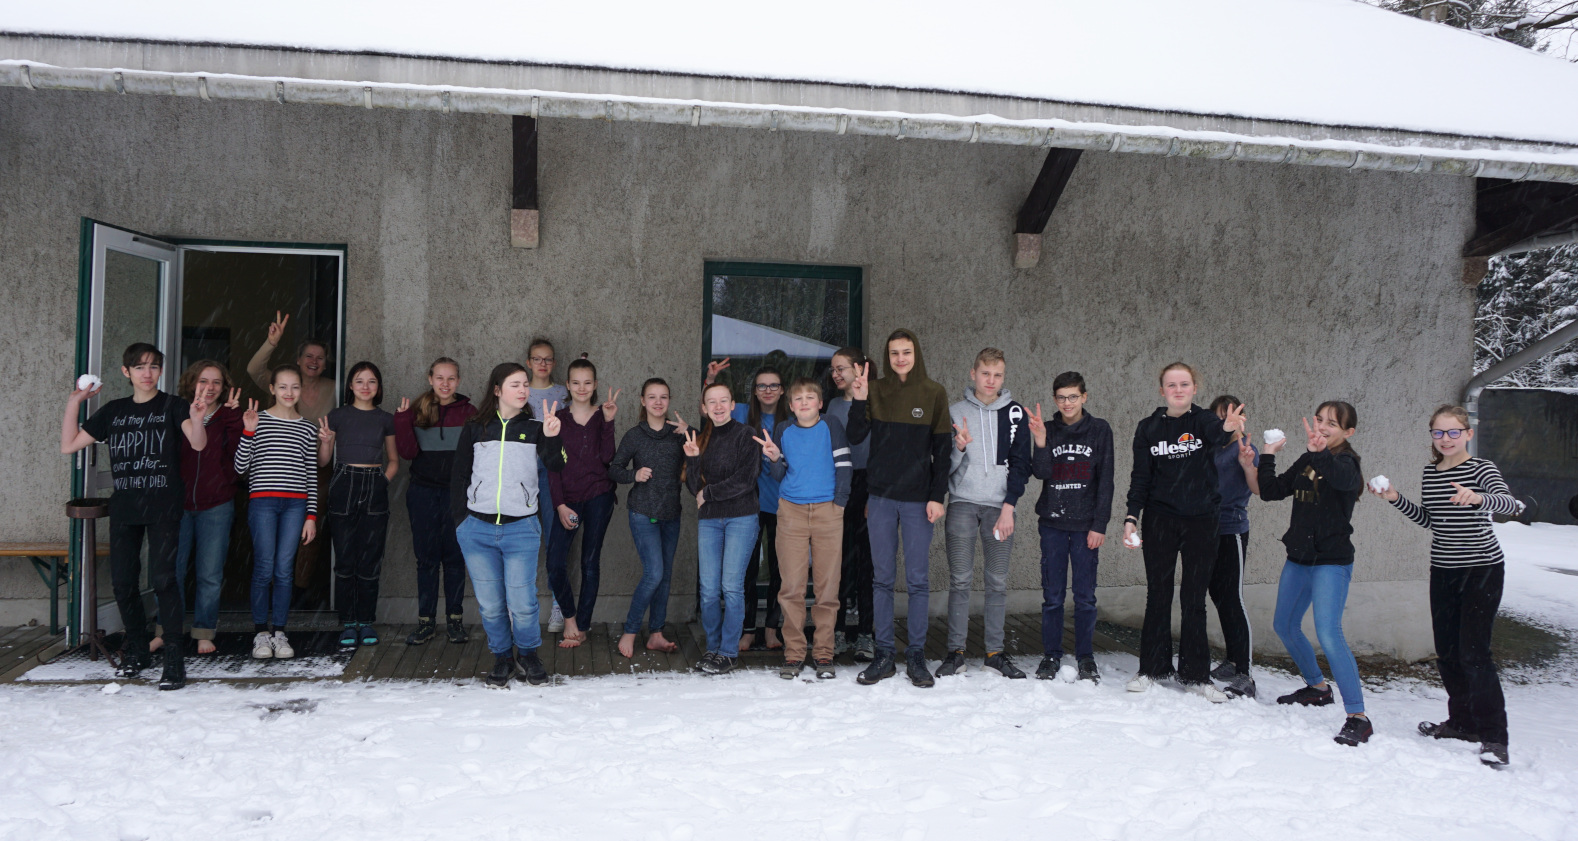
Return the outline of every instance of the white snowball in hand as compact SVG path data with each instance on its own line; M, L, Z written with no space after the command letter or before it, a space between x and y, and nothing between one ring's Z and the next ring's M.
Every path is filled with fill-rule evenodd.
M1137 533L1128 535L1124 539L1124 544L1132 548L1141 546L1141 539Z
M1383 493L1390 489L1390 483L1388 478L1383 475L1379 475L1369 480L1369 486L1375 493Z
M100 386L102 382L97 376L90 374L82 374L76 382L77 390L86 390Z
M1263 432L1263 439L1265 443L1269 445L1285 440L1286 436L1281 429L1270 429Z

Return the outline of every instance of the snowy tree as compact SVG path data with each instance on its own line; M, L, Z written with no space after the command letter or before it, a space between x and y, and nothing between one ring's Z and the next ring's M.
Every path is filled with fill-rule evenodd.
M1478 288L1475 333L1475 369L1477 373L1578 317L1578 243L1564 246L1495 258L1491 262L1489 272ZM1578 387L1578 340L1498 381L1502 386Z
M1578 0L1358 0L1370 5L1442 23L1578 62Z

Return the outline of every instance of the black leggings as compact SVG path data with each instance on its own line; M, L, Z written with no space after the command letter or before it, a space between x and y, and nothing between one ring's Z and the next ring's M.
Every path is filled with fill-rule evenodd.
M1437 663L1448 698L1449 723L1463 731L1475 734L1484 742L1506 744L1508 739L1505 702L1491 650L1492 629L1503 591L1506 564L1456 568L1430 567L1430 598Z
M858 615L853 634L873 635L873 568L865 510L869 498L866 469L852 471L850 496L844 513L842 566L840 584L840 608L835 629L850 634L848 614L852 606Z
M766 608L766 628L780 629L782 625L781 609L777 597L782 585L776 549L776 514L760 511L758 539L745 573L744 590L745 605L743 626L746 633L757 633L760 629L756 623L760 565L765 554L771 588Z
M1215 606L1222 629L1226 651L1226 660L1233 664L1238 674L1248 674L1251 666L1252 650L1252 633L1242 592L1244 569L1247 553L1248 534L1219 534L1216 556L1209 584L1209 594Z

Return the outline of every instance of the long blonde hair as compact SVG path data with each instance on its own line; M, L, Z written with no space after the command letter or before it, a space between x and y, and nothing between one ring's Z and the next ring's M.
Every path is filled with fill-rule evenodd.
M441 402L431 387L414 402L414 425L419 428L428 429L440 423L440 412ZM453 366L456 370L457 378L460 370L457 362L447 357L440 357L430 364L428 371L428 377L432 376L438 365L445 364Z
M1468 413L1464 407L1451 404L1443 404L1436 409L1430 417L1427 428L1433 428L1434 420L1443 415L1449 415L1458 420L1463 426L1465 430L1472 429ZM1439 464L1444 457L1431 442L1431 464Z

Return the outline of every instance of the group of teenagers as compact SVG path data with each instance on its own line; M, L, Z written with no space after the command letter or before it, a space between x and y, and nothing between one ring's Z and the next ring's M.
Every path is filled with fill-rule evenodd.
M743 647L782 649L781 677L835 678L834 656L852 650L864 686L904 673L916 687L963 672L977 541L984 557L984 667L1014 680L1027 677L1003 649L1006 593L1018 505L1035 477L1043 600L1041 678L1100 682L1093 649L1097 570L1114 497L1114 446L1111 425L1086 411L1087 383L1074 371L1053 380L1054 414L1016 402L1005 385L1007 359L993 347L977 354L960 400L929 376L915 332L895 329L883 344L880 378L859 347L835 352L824 384L764 367L753 373L744 404L720 377L729 360L709 364L695 427L673 410L667 382L649 378L640 389L641 416L615 444L619 389L600 401L596 366L584 356L571 362L561 383L552 342L533 340L526 363L494 366L475 403L459 392L459 364L443 357L428 366L428 391L389 414L377 365L352 365L338 409L324 344L304 341L293 364L267 365L286 326L280 317L249 368L271 400L243 408L224 365L207 359L188 366L174 395L159 390L164 357L153 345L133 344L121 360L134 394L107 402L80 424L81 407L100 387L79 385L67 400L60 445L67 454L104 441L111 457L110 556L114 593L127 631L119 671L133 677L164 650L161 690L185 686L183 580L195 555L196 611L191 635L199 654L211 653L237 483L244 477L254 557L251 592L255 658L293 657L286 631L296 550L330 531L342 646L378 644L375 612L389 513L389 484L403 459L411 463L406 499L418 571L418 629L405 642L422 645L439 635L437 603L442 590L449 642L467 642L463 602L468 577L494 663L487 684L545 683L536 569L545 544L553 604L549 628L566 648L583 643L597 603L601 550L621 485L642 573L624 618L618 653L632 658L645 621L647 649L676 650L664 633L671 577L688 497L697 507L699 611L707 648L695 669L710 676L729 673ZM1366 485L1353 443L1359 420L1348 402L1325 401L1304 421L1305 451L1279 472L1282 435L1256 448L1246 431L1245 402L1227 394L1201 409L1195 369L1176 361L1159 373L1162 405L1137 425L1121 541L1142 552L1148 591L1133 693L1167 680L1214 703L1254 695L1251 629L1242 595L1251 496L1292 502L1273 626L1307 684L1277 703L1326 707L1340 694L1347 715L1335 741L1356 746L1372 736L1357 665L1343 635L1342 617L1355 560L1350 517ZM1443 405L1429 417L1431 452L1416 503L1377 478L1368 489L1431 533L1430 599L1439 669L1449 698L1447 720L1419 724L1422 736L1479 742L1486 764L1507 763L1507 714L1489 643L1505 568L1490 516L1522 511L1492 462L1468 454L1474 433L1462 408ZM924 654L930 608L929 552L937 522L943 523L949 571L947 654L933 673ZM144 540L160 623L150 638L139 589ZM908 605L903 652L896 641L894 599L901 548ZM1213 671L1207 633L1207 597L1220 618L1227 658ZM1064 610L1069 589L1074 603L1074 665L1063 668ZM1311 609L1330 681L1301 627ZM764 563L772 590L759 626L756 592ZM1176 664L1171 624L1175 581L1182 607ZM578 581L568 573L575 534L581 537ZM814 634L805 633L808 583Z

